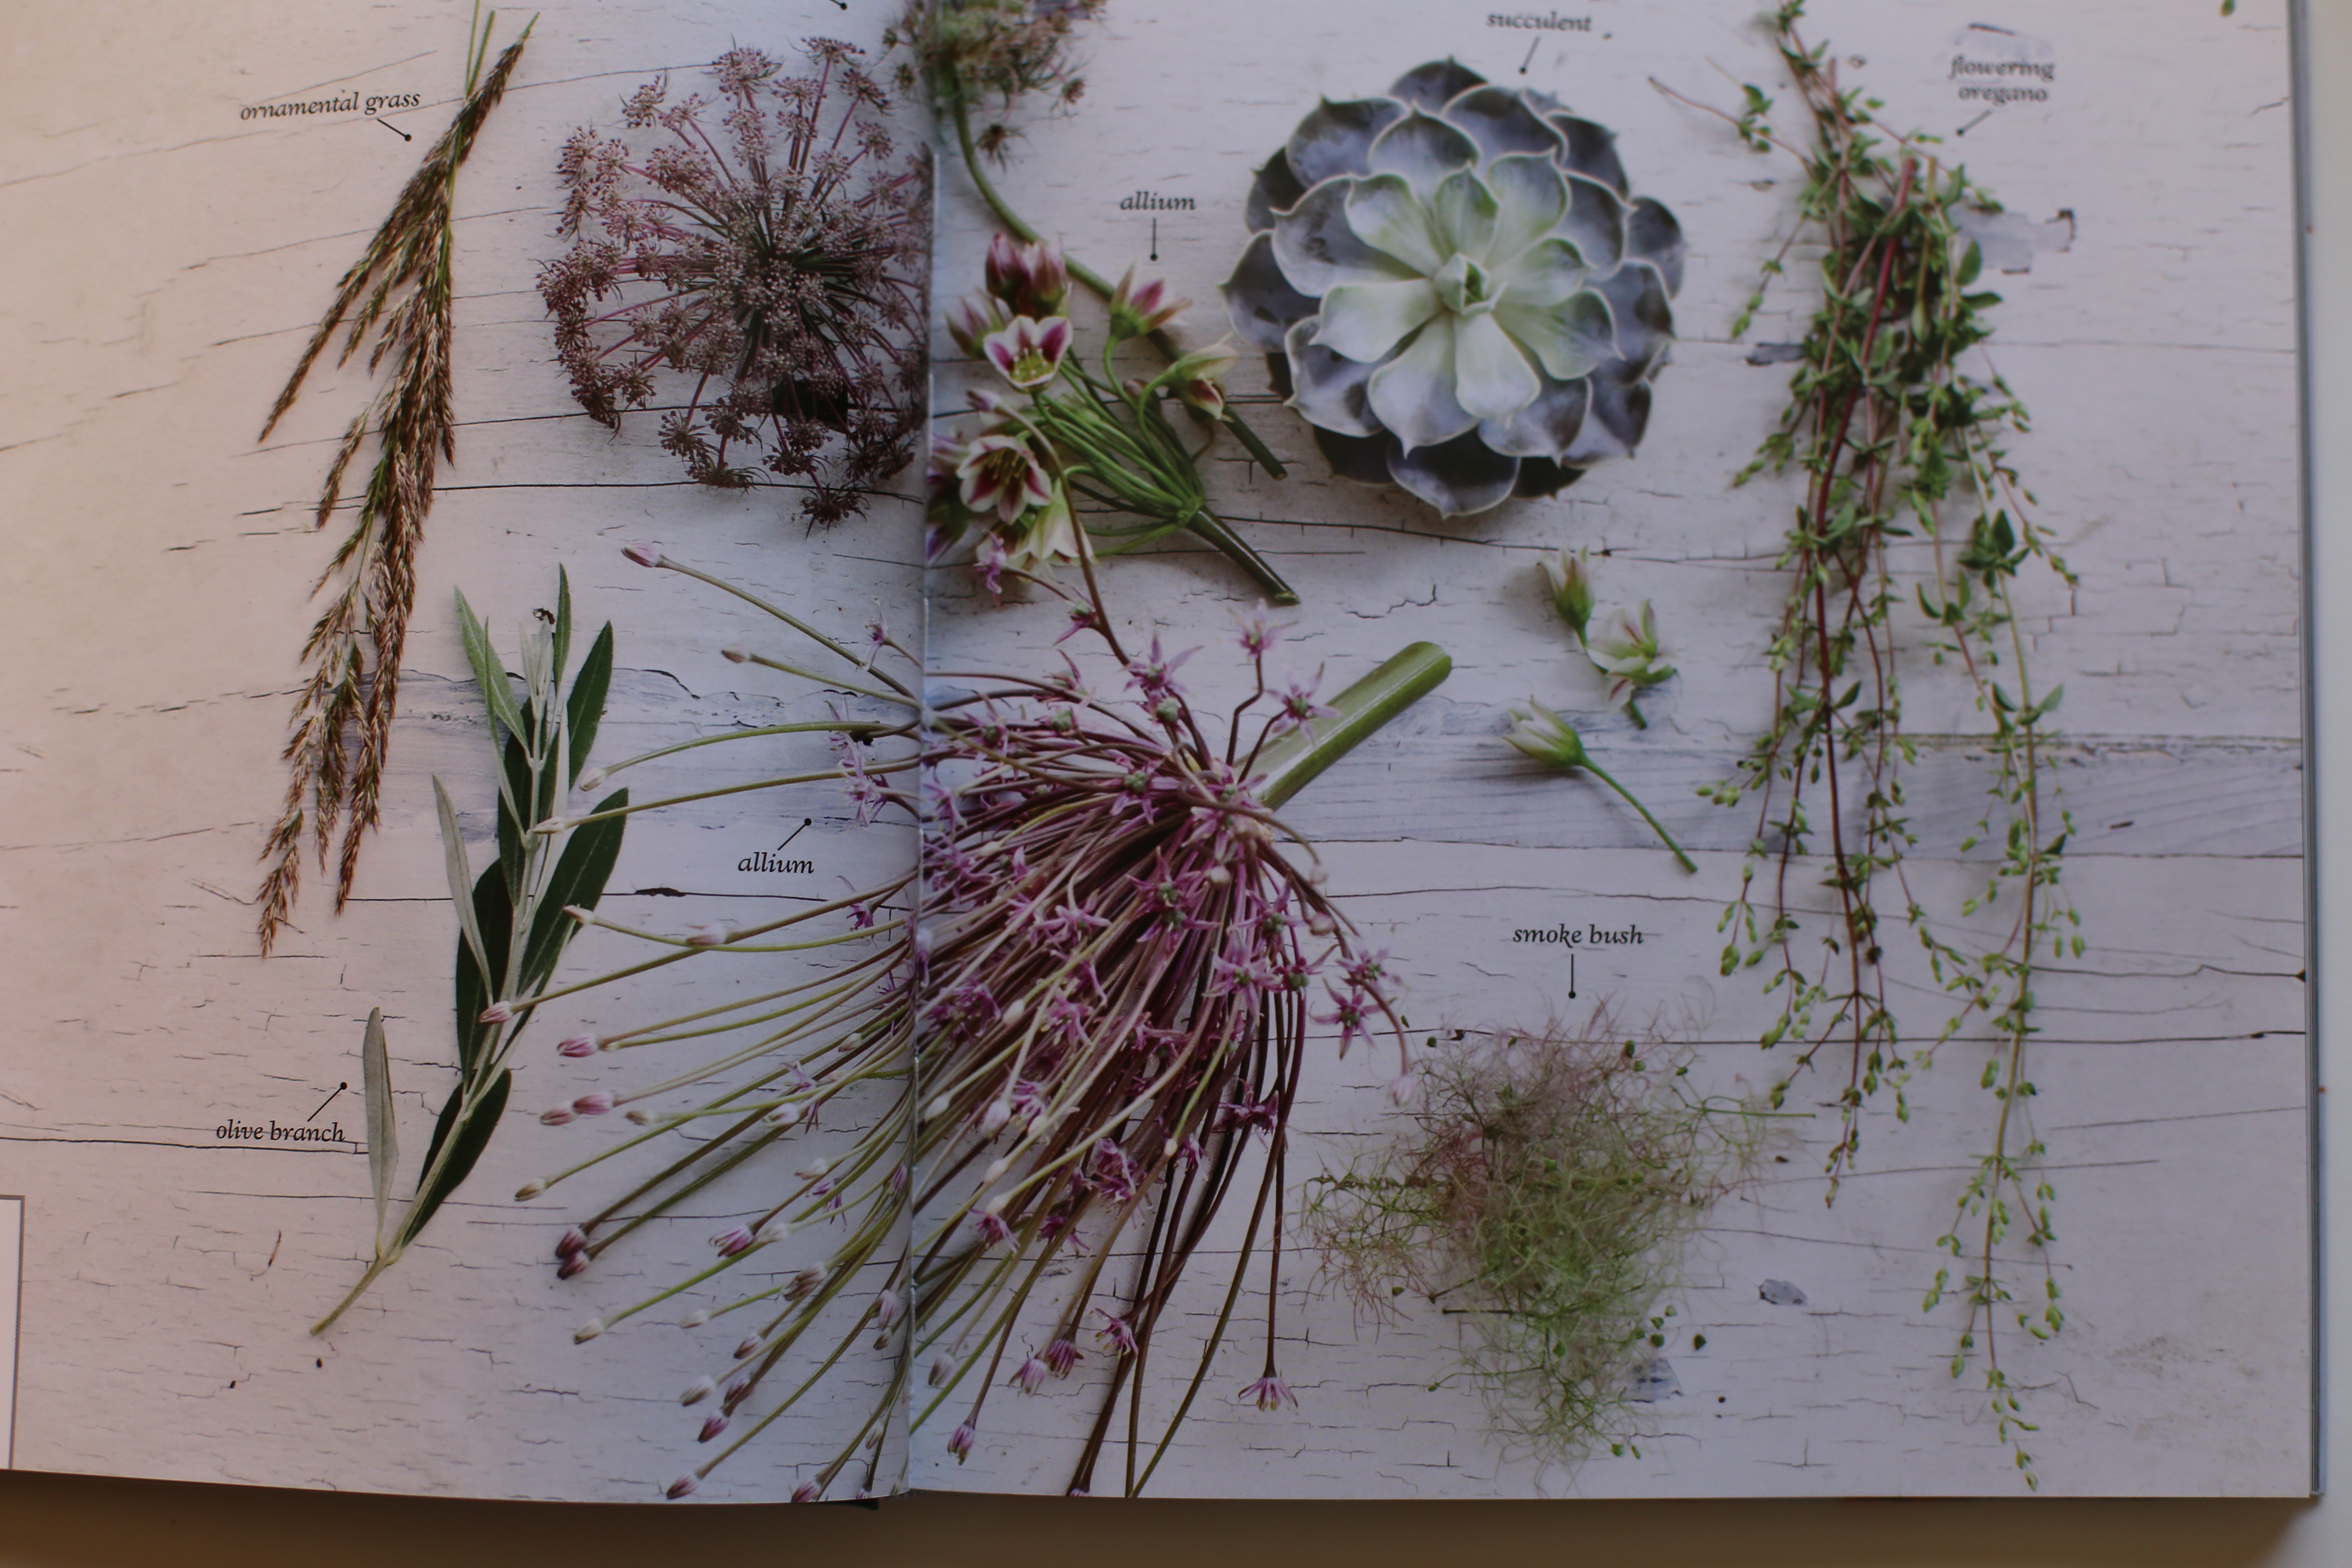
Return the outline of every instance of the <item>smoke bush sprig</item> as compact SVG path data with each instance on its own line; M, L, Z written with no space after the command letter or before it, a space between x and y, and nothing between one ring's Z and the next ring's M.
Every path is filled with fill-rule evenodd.
M673 1131L693 1132L679 1156L569 1229L557 1247L560 1272L577 1276L630 1233L740 1169L766 1195L715 1237L710 1265L579 1330L583 1341L691 1290L730 1293L687 1321L745 1313L751 1323L727 1369L688 1390L688 1404L718 1401L700 1435L729 1443L668 1489L681 1497L806 1395L870 1329L898 1350L894 1383L803 1489L822 1496L863 1451L866 1488L912 1366L934 1385L914 1425L947 1409L960 1419L948 1451L969 1454L994 1388L1030 1393L1102 1354L1102 1394L1072 1489L1087 1491L1125 1394L1128 1492L1139 1490L1207 1375L1257 1257L1279 1268L1286 1129L1310 1023L1336 1026L1341 1048L1380 1029L1403 1047L1381 955L1364 952L1324 890L1312 851L1275 814L1294 791L1445 676L1445 656L1418 644L1327 705L1303 684L1269 685L1265 660L1278 633L1259 616L1241 629L1256 689L1220 727L1195 712L1175 675L1190 654L1129 648L1113 629L1083 553L1084 591L1017 573L1069 605L1073 623L1123 670L1131 700L1095 694L1074 659L1056 674L937 673L927 705L912 695L913 656L877 626L864 658L756 595L646 549L631 556L733 592L860 669L861 700L894 713L836 721L837 766L861 822L889 815L921 824L919 871L761 925L669 937L583 916L652 946L655 957L546 994L580 993L661 966L793 952L824 955L808 977L598 1038L605 1050L698 1041L706 1053L596 1109L626 1107L645 1131L524 1188L529 1198ZM1253 1209L1223 1302L1175 1410L1147 1453L1137 1385L1176 1287L1223 1203L1247 1194ZM819 1226L832 1237L818 1258L766 1286L735 1272ZM795 1162L803 1131L824 1116L856 1128L853 1147L827 1161ZM1268 1409L1289 1402L1272 1363L1275 1292L1268 1274L1266 1372L1248 1394ZM1148 1236L1130 1278L1107 1279L1107 1265L1132 1225Z
M1496 1431L1548 1460L1573 1462L1603 1443L1621 1452L1637 1435L1628 1384L1664 1342L1685 1249L1717 1201L1749 1178L1763 1139L1759 1105L1693 1096L1686 1088L1686 1056L1658 1037L1625 1038L1605 1005L1580 1028L1486 1032L1429 1042L1418 1101L1397 1116L1397 1131L1339 1175L1318 1178L1306 1221L1330 1278L1364 1312L1394 1318L1397 1297L1412 1290L1459 1320L1461 1369L1481 1387Z

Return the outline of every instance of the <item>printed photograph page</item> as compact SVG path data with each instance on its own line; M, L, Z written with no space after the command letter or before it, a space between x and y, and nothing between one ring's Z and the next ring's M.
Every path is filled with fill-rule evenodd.
M929 639L937 770L925 806L923 1120L916 1160L914 1486L1047 1494L1370 1498L1908 1494L2305 1495L2313 1479L2293 126L2285 5L1745 2L1599 0L1560 8L1129 0L1027 8L970 3L929 46L941 132Z
M929 116L895 82L879 7L583 1L497 11L439 0L418 7L129 5L100 23L55 5L17 16L0 213L13 288L0 315L16 368L0 402L0 474L9 521L0 980L0 1268L16 1467L274 1486L574 1500L841 1499L902 1487L907 1155L913 1118L908 944L921 619L918 509L931 192Z

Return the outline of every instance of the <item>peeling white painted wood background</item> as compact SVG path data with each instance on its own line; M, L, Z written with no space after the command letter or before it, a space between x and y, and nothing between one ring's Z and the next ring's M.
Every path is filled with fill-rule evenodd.
M533 279L557 248L552 153L653 70L825 30L870 38L896 7L551 5L459 187L458 460L433 512L384 828L341 920L306 904L302 935L263 963L252 955L254 858L282 788L276 761L311 578L327 553L308 510L362 378L325 376L265 450L251 436L335 280L438 130L459 73L465 7L358 12L332 29L313 7L39 17L0 111L0 483L13 569L0 618L0 1192L26 1195L19 1466L287 1485L572 1498L643 1498L697 1457L676 1393L725 1349L651 1321L572 1345L571 1327L699 1252L705 1221L559 1285L546 1266L568 1205L506 1195L595 1129L543 1129L529 1114L583 1086L551 1045L575 1019L547 1018L518 1076L517 1110L425 1243L325 1342L303 1331L358 1272L369 1202L358 1155L221 1147L227 1117L297 1121L356 1081L360 1019L390 1017L408 1148L445 1089L450 933L428 779L475 809L494 787L447 604L461 584L509 641L568 567L587 624L617 623L609 756L779 708L790 683L752 680L717 650L759 629L698 585L621 561L639 539L789 595L796 608L854 627L880 602L910 623L918 555L911 517L809 539L777 498L707 495L681 483L648 424L616 442L578 416L552 363ZM1951 132L1966 117L1944 80L1951 36L1985 20L2041 35L2058 79L2048 105L2010 105L1970 129L1970 171L2035 226L2030 268L2000 282L1994 357L2037 416L2013 450L2084 587L2029 603L2044 681L2064 679L2069 860L2093 951L2042 987L2038 1121L2056 1169L2068 1329L2005 1364L2032 1391L2046 1490L2299 1493L2309 1475L2296 442L2288 89L2282 6L1900 4L1821 9L1816 34L1861 59L1893 122ZM1759 997L1712 977L1742 827L1689 792L1721 776L1765 714L1759 666L1783 507L1769 489L1726 490L1778 408L1786 372L1724 334L1759 258L1787 232L1790 169L1750 153L1649 78L1729 105L1737 80L1773 81L1746 6L1593 0L1594 33L1489 28L1484 5L1129 3L1089 50L1089 94L1075 117L1033 126L1004 181L1015 203L1100 269L1145 253L1150 216L1117 200L1137 188L1194 199L1160 219L1160 263L1213 337L1250 173L1321 93L1380 89L1437 55L1531 83L1614 129L1636 189L1664 200L1694 248L1648 441L1551 501L1439 525L1428 513L1318 478L1319 461L1285 411L1254 402L1294 478L1279 486L1231 458L1212 483L1306 596L1289 655L1340 684L1407 641L1449 648L1456 672L1440 691L1315 784L1291 815L1323 844L1339 892L1411 981L1416 1024L1476 1026L1581 1007L1695 1019L1704 1072L1769 1082ZM1547 1474L1486 1437L1445 1329L1360 1329L1286 1263L1281 1362L1297 1412L1240 1405L1260 1352L1245 1332L1225 1351L1153 1490L1266 1496L2007 1491L2017 1487L1971 1376L1946 1375L1957 1321L1918 1308L1990 1106L1966 1041L1915 1093L1911 1125L1865 1128L1864 1173L1825 1211L1816 1173L1827 1119L1696 1252L1641 1458ZM1601 723L1596 752L1698 853L1685 879L1609 797L1502 751L1503 708L1597 705L1534 587L1537 552L1605 547L1603 597L1653 599L1685 675L1649 705L1653 728ZM906 839L843 833L836 793L633 826L612 907L656 927L774 899L739 858L809 816L824 889L903 863ZM1024 1403L998 1393L970 1464L940 1454L945 1426L917 1439L918 1486L1057 1489L1092 1412L1083 1374ZM1106 578L1135 627L1224 647L1234 576L1190 552L1118 563ZM1293 1180L1372 1135L1384 1113L1380 1058L1318 1058ZM934 657L1027 659L1062 629L1044 605L988 612L950 570L932 580ZM707 1496L782 1496L875 1378L720 1472ZM320 84L421 93L405 144L380 126L238 121ZM1580 969L1575 1003L1551 949L1513 945L1521 925L1633 922L1656 938ZM1973 819L1980 776L1965 738L1931 747L1913 776L1915 819ZM942 161L941 298L976 284L987 226ZM1975 721L1957 687L1915 680L1914 725L1966 736ZM1757 342L1800 336L1806 302L1776 291ZM1759 1297L1767 1279L1800 1286L1802 1305Z

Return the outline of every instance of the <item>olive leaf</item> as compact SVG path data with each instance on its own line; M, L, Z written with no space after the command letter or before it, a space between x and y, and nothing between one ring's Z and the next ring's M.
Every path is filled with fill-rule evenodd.
M381 1007L372 1009L364 1030L362 1051L362 1080L371 1182L375 1207L375 1241L378 1257L383 1254L386 1216L398 1163L398 1148L385 1032Z

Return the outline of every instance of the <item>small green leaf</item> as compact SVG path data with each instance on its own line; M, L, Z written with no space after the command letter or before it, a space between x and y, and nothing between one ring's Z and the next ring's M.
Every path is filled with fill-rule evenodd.
M463 1086L454 1089L436 1128L435 1148L446 1140L452 1141L450 1155L428 1190L421 1191L401 1231L400 1245L414 1240L443 1202L465 1181L494 1131L506 1103L511 1081L511 1070L502 1070L471 1110L465 1109ZM432 1155L428 1155L426 1169L431 1170Z
M452 904L458 913L462 936L482 974L490 973L470 886L473 879L454 805L437 773L433 782Z
M556 680L561 680L568 660L572 627L572 611L567 572L559 564L559 590L552 640L552 668Z
M487 630L459 591L456 597L465 650L491 719L511 735L522 738L530 733L515 703L509 679L490 642Z
M626 816L611 816L572 830L536 910L526 944L520 982L520 996L529 998L543 989L577 924L564 912L568 905L593 910L617 859L627 821ZM624 810L629 800L625 788L595 804L595 813Z
M364 1030L362 1053L363 1097L367 1131L369 1167L376 1215L375 1233L376 1256L383 1255L386 1215L398 1163L396 1128L386 1039L381 1007L372 1009Z
M570 758L568 784L575 783L594 743L609 691L614 658L614 634L608 622L594 640L572 687L566 710L569 737Z

